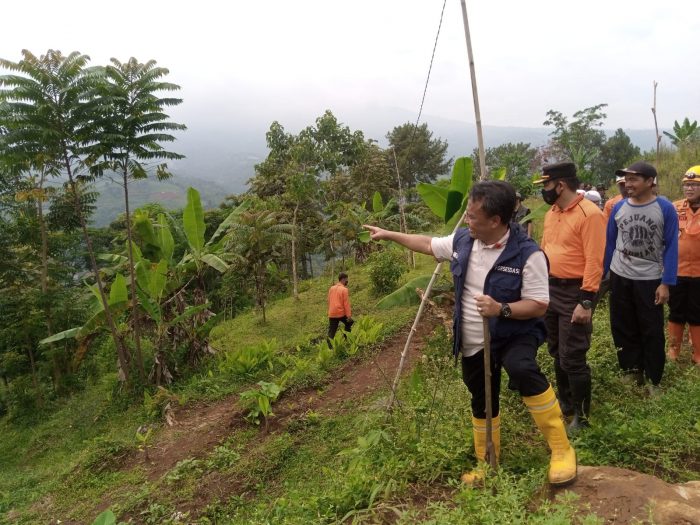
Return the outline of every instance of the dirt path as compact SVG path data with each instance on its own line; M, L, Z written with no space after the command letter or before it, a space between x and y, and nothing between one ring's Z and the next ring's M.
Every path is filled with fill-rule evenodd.
M410 327L407 326L385 341L376 353L369 358L349 360L332 373L324 387L306 389L282 396L274 406L275 417L271 419L268 430L269 435L285 428L289 422L311 410L320 413L337 412L345 402L353 402L383 389L390 389ZM243 418L245 414L238 404L238 395L233 395L211 404L195 404L178 409L174 415L177 424L162 429L149 449L149 462L145 461L143 454L136 454L125 461L121 470L129 470L138 466L144 469L149 480L154 481L159 479L183 459L204 457L229 436L232 430L248 424ZM426 337L439 324L438 320L429 317L422 322L413 339L404 368L404 373L410 371L419 356ZM103 508L108 507L108 502L104 502Z
M555 494L566 489L579 495L577 505L585 512L593 512L605 519L605 523L617 525L639 523L654 523L658 525L700 525L700 481L695 481L673 485L653 476L615 467L592 467L580 466L577 480L573 486L553 492Z

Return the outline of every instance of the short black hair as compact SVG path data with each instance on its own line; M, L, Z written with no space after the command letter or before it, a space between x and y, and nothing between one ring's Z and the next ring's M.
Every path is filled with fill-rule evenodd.
M342 281L343 279L347 279L348 277L348 275L346 273L342 272L340 272L338 276L338 281Z
M558 179L565 184L570 190L575 192L579 187L580 182L578 178L576 177L567 177L569 178L566 178Z
M476 184L472 187L469 198L473 201L481 202L481 206L488 217L499 216L502 224L508 224L511 220L516 203L516 192L512 185L503 181L483 181Z

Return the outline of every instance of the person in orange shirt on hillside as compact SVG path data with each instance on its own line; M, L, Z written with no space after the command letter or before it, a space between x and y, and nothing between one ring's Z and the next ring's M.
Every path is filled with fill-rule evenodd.
M333 339L341 321L344 325L345 331L350 332L354 322L351 317L351 308L349 299L348 282L348 275L342 271L338 277L338 282L334 285L330 287L328 294L328 315L329 319L328 340Z
M693 362L700 366L700 164L689 169L683 177L682 184L685 199L678 200L673 203L678 214L679 224L678 255L678 272L677 285L669 287L670 295L669 303L670 311L668 325L669 338L668 355L671 360L676 360L679 356L685 325L688 324L693 348Z
M606 201L603 210L604 216L607 222L611 214L614 205L620 201L627 196L627 192L625 186L625 176L616 176L616 183L618 190L618 194L611 198Z
M545 318L549 354L553 357L559 402L565 416L574 416L568 430L574 431L589 426L588 420L591 400L591 371L586 359L586 355L591 343L593 311L602 274L602 267L605 248L605 218L597 204L577 193L578 179L575 165L569 161L545 166L541 178L534 183L542 185L542 196L546 203L553 206L545 216L541 247L549 261L549 288L550 300Z

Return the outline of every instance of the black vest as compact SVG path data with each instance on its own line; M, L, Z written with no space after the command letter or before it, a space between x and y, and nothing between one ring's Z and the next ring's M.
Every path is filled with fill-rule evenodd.
M512 303L520 300L523 269L528 258L540 249L536 243L526 235L518 223L510 223L510 234L505 248L486 276L483 293L502 303ZM450 267L453 276L455 291L455 304L453 322L453 332L454 336L453 353L456 358L461 351L462 296L467 272L468 263L474 240L465 227L456 232L453 242L453 256ZM499 317L489 318L489 323L491 339L494 344L502 343L514 335L532 335L536 337L538 346L542 344L546 337L546 330L543 318L539 317L525 320L508 319Z

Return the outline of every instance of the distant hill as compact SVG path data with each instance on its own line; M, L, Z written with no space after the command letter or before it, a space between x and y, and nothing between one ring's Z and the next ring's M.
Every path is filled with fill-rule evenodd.
M235 121L225 128L209 125L203 121L188 122L189 129L178 137L175 150L186 155L185 159L171 163L172 170L184 180L207 179L219 184L225 193L239 193L246 190L248 181L254 174L254 166L265 158L268 152L265 141L265 134L271 122L244 123L237 126ZM369 108L350 114L335 113L338 120L354 130L362 130L366 137L374 139L382 146L387 146L386 133L398 125L415 121L416 114L399 108ZM426 115L420 120L427 123L434 136L448 141L448 155L452 157L470 155L477 145L475 125L469 122ZM547 141L550 130L546 128L484 126L486 148L509 142L526 142L535 146L544 145ZM656 143L654 129L633 130L625 129L633 143L643 150L652 149ZM316 115L303 122L281 122L287 131L294 133L313 122ZM615 129L607 129L608 134L614 133Z
M224 184L197 178L177 175L172 178L162 182L155 179L144 179L131 182L129 186L130 206L132 210L147 203L159 203L167 209L180 210L186 203L186 194L188 186L194 187L200 192L203 208L208 209L217 207L231 191L226 188ZM106 226L124 212L123 191L122 186L103 178L95 186L95 190L101 193L96 203L97 209L92 219L92 225L99 227Z

